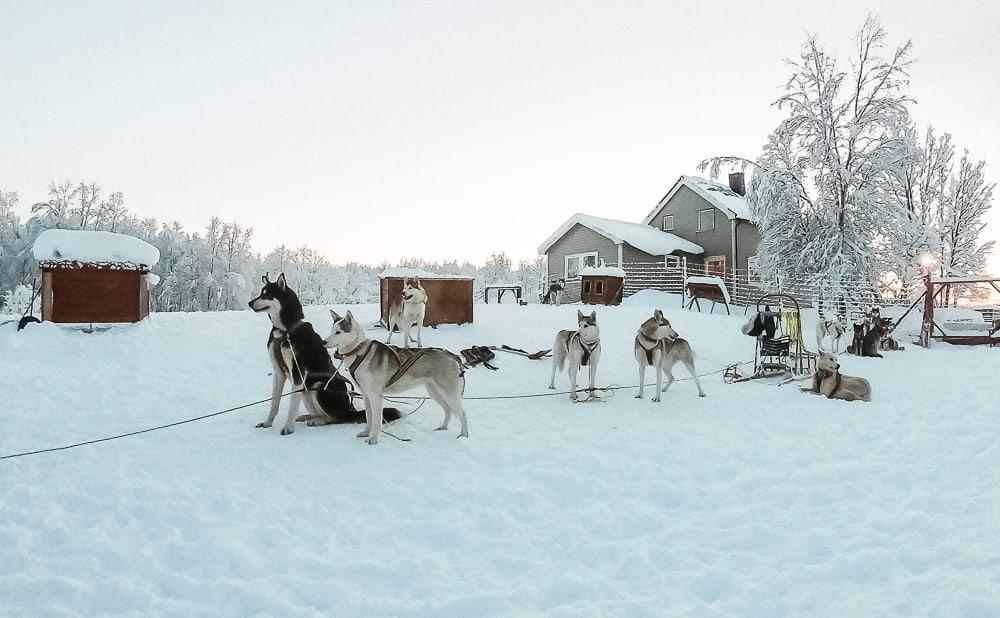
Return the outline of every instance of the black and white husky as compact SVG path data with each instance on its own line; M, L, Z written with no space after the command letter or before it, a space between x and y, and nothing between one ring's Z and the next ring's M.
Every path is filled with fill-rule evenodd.
M360 423L365 421L365 412L354 409L349 390L349 383L335 369L322 337L317 334L310 323L305 321L302 305L296 295L287 285L284 274L272 283L266 275L262 278L264 284L258 296L248 303L254 312L267 312L273 326L269 334L267 347L273 367L271 406L266 420L256 425L257 428L270 428L279 410L280 402L286 380L291 379L297 391L304 388L305 392L293 392L286 421L280 435L293 434L295 421L305 421L310 427L338 423ZM400 413L392 408L385 408L384 414L387 421L399 419ZM297 418L300 402L304 399L308 414Z

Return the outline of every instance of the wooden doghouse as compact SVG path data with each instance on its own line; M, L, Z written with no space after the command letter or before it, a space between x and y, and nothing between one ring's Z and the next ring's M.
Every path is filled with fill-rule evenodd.
M600 266L584 268L581 272L581 301L585 304L619 305L622 300L624 287L625 271L620 268Z
M464 324L473 322L473 278L454 275L436 275L420 269L402 268L394 268L385 270L380 276L380 313L383 324L388 324L390 303L400 303L404 285L404 279L411 279L417 277L428 296L424 326L436 326L440 324Z
M141 321L149 312L149 269L159 260L159 252L155 247L137 238L117 233L73 230L47 230L37 238L32 250L42 271L41 299L43 320L58 323L129 323Z

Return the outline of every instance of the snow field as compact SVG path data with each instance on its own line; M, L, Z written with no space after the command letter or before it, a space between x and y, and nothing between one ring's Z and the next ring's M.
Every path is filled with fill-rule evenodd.
M845 374L868 377L875 393L872 404L835 402L797 392L797 385L723 384L720 374L702 378L708 398L699 399L691 381L679 381L658 405L621 390L606 403L571 404L567 396L467 402L471 438L456 440L457 428L434 433L443 413L432 402L389 430L413 442L385 439L374 448L355 438L356 426L300 427L289 437L251 428L266 415L266 405L166 430L83 448L0 462L0 613L15 615L372 615L376 616L949 615L986 616L1000 614L1000 457L996 350L956 348L914 349L879 360L842 356ZM155 315L140 325L91 336L42 324L24 330L0 329L0 388L7 406L0 418L0 455L89 439L195 416L268 396L267 318L247 312ZM472 345L506 344L532 351L549 347L557 329L575 327L576 306L476 305L476 324L424 330L425 343L457 350ZM700 374L753 357L753 340L738 331L745 318L683 312L673 300L660 306L697 353ZM661 296L645 295L616 308L596 307L603 344L598 384L635 384L632 337ZM468 396L546 392L550 363L497 352L498 372L475 367L468 374ZM309 307L306 316L325 334L331 322L326 308ZM366 324L375 320L375 306L349 307Z

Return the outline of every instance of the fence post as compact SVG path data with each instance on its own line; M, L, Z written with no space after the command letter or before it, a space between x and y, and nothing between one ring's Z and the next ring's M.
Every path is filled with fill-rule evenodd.
M933 324L934 298L932 276L929 270L924 277L924 281L926 290L924 300L924 307L921 330L919 341L919 345L929 349L931 339Z
M684 308L686 295L686 284L688 276L687 264L687 260L686 256L682 256L682 265L681 306L682 310Z

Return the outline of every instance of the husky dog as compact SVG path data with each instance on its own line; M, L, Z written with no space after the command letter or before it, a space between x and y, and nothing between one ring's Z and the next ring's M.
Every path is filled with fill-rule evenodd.
M601 349L596 316L596 311L587 316L578 310L578 330L562 330L557 334L552 351L553 357L551 378L549 388L555 389L555 373L562 370L567 361L569 362L568 371L570 378L571 388L570 397L572 401L578 401L577 386L577 374L583 366L589 366L589 392L593 392L595 384L597 366L600 358Z
M561 278L558 281L550 285L546 294L543 300L543 304L552 304L558 306L565 288L565 279Z
M862 353L863 341L867 331L866 323L861 320L853 322L853 336L852 343L848 346L847 351L848 353L860 356Z
M841 338L846 334L846 329L835 316L832 320L829 316L820 315L820 320L816 327L817 351L824 351L824 344L826 339L830 338L832 350L834 354L839 353L840 343Z
M256 312L266 312L274 325L269 334L267 346L273 367L273 376L271 406L266 420L256 425L257 428L270 428L278 412L285 381L290 379L298 389L304 388L306 392L293 392L286 421L280 435L293 434L295 421L305 421L310 427L338 423L361 423L365 416L354 408L349 392L348 383L334 368L322 338L315 332L311 324L305 321L302 306L296 295L287 285L284 274L282 274L272 283L266 275L262 278L264 284L258 296L249 302L249 307ZM390 408L385 411L387 417L393 420L400 417L398 411ZM302 398L309 414L296 417Z
M395 328L399 328L403 335L405 348L409 348L411 340L411 328L415 325L417 329L416 343L418 347L422 347L421 332L425 317L428 296L416 276L410 281L404 277L404 288L399 300L390 303L388 318L388 329L389 333L386 343L391 343L392 336Z
M700 397L706 397L696 373L693 351L688 342L677 334L663 315L662 310L656 309L652 317L643 322L639 329L634 342L634 354L639 367L639 391L635 398L643 398L645 371L648 366L654 366L656 373L656 390L652 401L659 402L661 398L660 393L666 391L675 380L671 370L677 362L683 363L695 381ZM665 387L662 383L662 375L665 371L668 380Z
M862 342L860 355L866 357L871 357L884 358L879 352L884 337L888 334L887 329L891 324L891 319L883 319L876 317L868 331L864 336Z
M871 387L869 382L863 378L844 376L839 373L840 365L835 356L827 352L821 352L817 358L817 369L813 377L812 387L799 389L805 392L824 395L828 398L849 401L861 400L867 402L871 400Z
M892 335L894 328L893 320L889 318L883 318L882 322L885 333L879 343L878 349L882 351L901 351L905 349L905 347L900 345Z
M368 438L368 444L377 444L381 431L381 423L373 420L382 417L383 395L409 390L417 386L424 386L429 396L442 407L445 413L444 422L436 429L446 430L453 414L457 416L461 424L460 437L468 437L468 424L462 401L465 383L463 363L459 357L446 350L435 348L421 348L413 350L391 346L368 338L365 331L355 320L349 310L343 317L331 310L333 321L331 332L325 343L327 347L336 349L337 354L349 367L349 373L362 392L365 402L367 426L357 437Z

